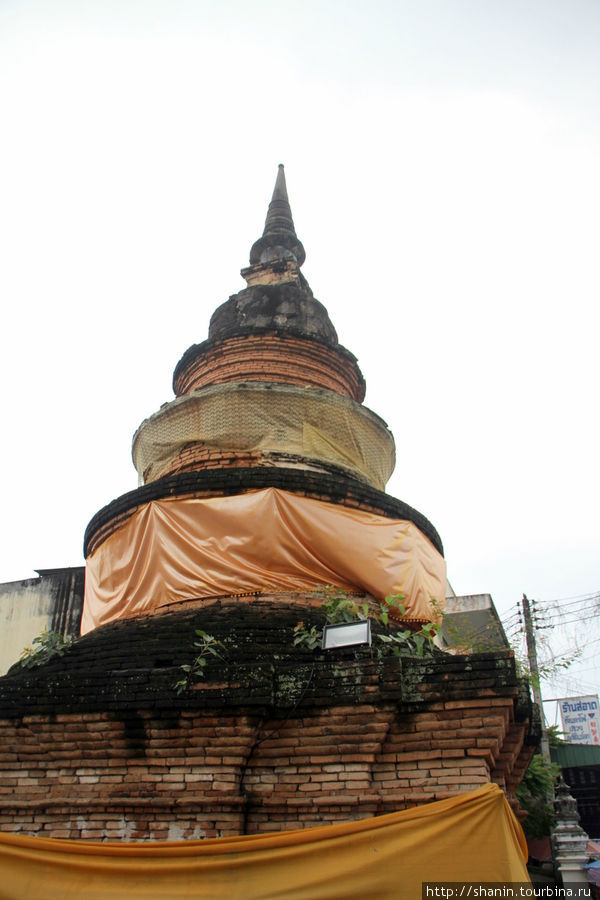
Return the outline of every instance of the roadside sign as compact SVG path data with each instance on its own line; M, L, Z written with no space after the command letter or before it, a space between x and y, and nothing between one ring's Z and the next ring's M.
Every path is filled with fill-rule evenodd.
M569 743L600 745L600 707L597 695L566 698L559 700L563 729Z

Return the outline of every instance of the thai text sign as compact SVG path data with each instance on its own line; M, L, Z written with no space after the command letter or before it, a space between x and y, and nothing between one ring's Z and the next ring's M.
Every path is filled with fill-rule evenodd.
M574 743L600 745L600 708L597 694L596 696L587 696L567 698L559 700L563 726L563 730L566 734L569 742Z

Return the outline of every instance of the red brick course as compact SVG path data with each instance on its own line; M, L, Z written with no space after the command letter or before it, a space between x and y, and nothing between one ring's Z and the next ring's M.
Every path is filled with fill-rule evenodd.
M460 736L472 719L471 710L441 708L433 721L430 713L400 716L392 704L376 710L367 705L334 708L291 718L283 723L253 715L228 716L182 711L177 728L164 728L160 719L148 711L140 713L145 735L143 755L137 755L123 723L108 713L57 715L54 722L43 716L26 716L20 721L1 722L4 750L0 764L0 829L24 833L73 838L151 840L223 836L321 824L396 810L471 790L491 781L496 771L494 754L472 755L471 741ZM481 706L480 740L500 745L505 718L486 717L487 705Z
M173 385L176 396L186 394L198 388L220 383L247 381L277 382L329 389L359 402L365 398L365 383L355 359L347 350L314 340L291 335L268 334L241 335L218 341L208 341L198 346L195 353L188 352L176 370Z
M218 450L207 448L204 444L198 442L189 444L170 460L161 477L178 474L185 472L213 469L253 467L284 467L295 466L300 469L317 472L330 472L333 466L326 464L320 465L318 461L297 455L263 451L246 451Z

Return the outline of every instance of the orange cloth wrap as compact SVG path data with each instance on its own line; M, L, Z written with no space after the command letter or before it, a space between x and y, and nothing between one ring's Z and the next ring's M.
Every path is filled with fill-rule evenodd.
M446 577L444 558L414 524L308 498L272 488L232 496L203 499L167 499L144 504L86 560L86 588L81 632L85 633L103 623L149 611L179 601L251 592L312 589L325 585L372 594L377 600L396 593L405 594L406 615L428 621L437 619L445 597Z
M423 881L488 882L530 882L526 869L527 849L523 833L499 787L489 784L477 791L401 812L344 824L273 834L185 842L133 844L59 840L0 834L0 897L4 900L122 900L128 898L151 900L319 900L417 900Z

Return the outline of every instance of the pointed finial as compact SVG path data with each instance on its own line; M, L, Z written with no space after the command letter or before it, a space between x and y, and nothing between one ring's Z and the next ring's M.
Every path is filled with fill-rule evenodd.
M268 210L262 237L252 245L250 253L250 262L252 266L262 263L270 263L274 261L293 258L300 267L305 259L305 252L302 244L296 236L287 191L284 168L283 164L279 164L277 176L271 201Z

